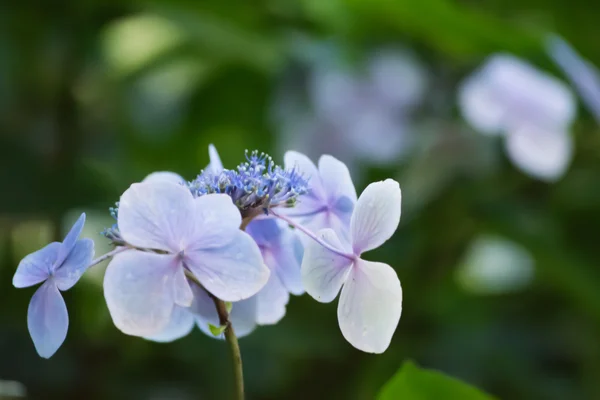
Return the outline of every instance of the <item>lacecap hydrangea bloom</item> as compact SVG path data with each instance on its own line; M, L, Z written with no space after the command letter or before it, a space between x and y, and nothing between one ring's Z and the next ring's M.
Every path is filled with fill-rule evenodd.
M124 333L159 342L173 341L186 335L196 326L211 336L226 338L233 353L237 347L236 336L248 335L256 326L274 324L284 317L290 296L307 292L320 302L332 301L341 289L338 317L343 336L353 345L366 352L381 353L387 348L400 318L402 299L400 283L394 270L386 264L363 260L362 253L382 245L396 230L400 217L401 195L398 183L392 180L370 184L358 199L347 167L332 156L321 156L318 168L303 154L287 152L284 167L277 166L268 155L256 152L246 153L246 160L234 169L225 169L215 148L209 146L210 164L193 180L188 182L173 172L161 171L150 174L142 182L131 184L111 211L117 222L103 233L115 246L114 250L92 261L93 245L89 239L77 240L84 223L83 215L62 243L54 243L24 259L15 274L14 286L23 287L45 282L32 299L28 320L31 334L39 354L50 357L64 341L67 325L66 307L58 291L72 287L86 269L106 259L111 259L104 277L104 294L114 325Z

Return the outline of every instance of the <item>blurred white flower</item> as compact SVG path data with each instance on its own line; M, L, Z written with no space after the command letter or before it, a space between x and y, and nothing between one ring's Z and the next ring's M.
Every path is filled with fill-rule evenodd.
M425 90L426 80L423 70L410 54L390 49L382 49L375 52L358 68L343 64L339 57L312 57L307 87L309 108L298 99L299 93L293 93L293 89L284 90L281 97L276 100L278 129L281 134L282 147L298 150L314 157L327 152L334 154L348 164L361 160L380 165L396 162L409 150L412 140L409 114L422 98Z
M500 237L484 235L475 239L468 250L462 263L457 271L457 281L465 290L479 294L497 294L519 290L529 284L533 278L534 272L534 260L528 251L516 243Z
M464 117L476 130L487 135L505 135L507 155L517 167L531 176L546 181L555 181L566 172L573 155L573 145L569 130L576 112L573 94L566 85L555 78L512 56L504 54L498 54L489 58L481 68L465 80L459 89L458 98L459 106Z
M598 123L600 123L600 74L597 68L579 55L567 42L557 35L550 35L546 41L546 49L552 59L563 71L580 95L583 101L595 118Z

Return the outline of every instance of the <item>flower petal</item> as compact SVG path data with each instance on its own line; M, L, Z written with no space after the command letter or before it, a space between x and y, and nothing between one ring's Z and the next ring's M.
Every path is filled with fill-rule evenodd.
M334 205L342 198L348 198L353 205L356 202L357 196L355 188L349 171L346 165L337 159L329 155L322 155L319 160L319 172L324 188L325 188L330 205ZM348 213L349 216L352 210L352 209L345 208L341 211Z
M194 295L192 291L191 286L186 276L183 268L176 268L173 275L173 284L172 288L173 292L173 299L176 304L183 307L190 307L194 299Z
M144 337L145 339L157 342L171 342L186 336L192 331L195 321L194 315L186 308L178 306L174 306L168 325L162 330L156 334L150 336Z
M388 264L366 261L359 259L352 270L342 290L338 306L338 319L342 333L348 342L358 349L370 353L382 353L387 349L400 319L402 307L402 290L396 273Z
M272 273L267 283L253 298L255 297L256 305L256 322L260 325L268 325L275 324L283 318L286 312L286 306L289 300L289 294L276 274Z
M284 165L285 169L289 169L296 168L308 183L310 192L313 196L320 199L324 199L324 190L318 170L314 163L304 154L294 151L287 151L284 156Z
M509 133L505 141L508 157L512 160L514 164L524 172L538 179L551 182L555 181L564 175L570 164L573 154L573 143L572 139L568 133L544 130L531 126L525 126Z
M211 143L209 146L209 156L210 162L206 169L210 169L213 174L219 174L224 168L218 153L215 146Z
M64 300L61 295L53 280L47 280L34 294L28 307L28 328L36 349L39 355L44 358L50 358L58 349L64 341L67 334L69 321L67 309Z
M496 95L488 83L477 74L467 79L460 87L458 93L458 103L463 117L473 128L482 133L489 135L499 135L504 127L504 121L506 114L506 109Z
M173 172L167 171L157 171L159 172L154 172L146 176L142 182L145 183L149 183L163 182L172 183L180 185L183 185L187 182L181 176Z
M57 268L54 274L57 286L61 290L68 290L77 282L89 266L94 256L94 244L93 240L85 238L85 239L78 240L70 253L61 266Z
M193 228L195 208L194 198L188 189L183 186L167 182L133 183L121 197L119 205L118 220L118 225L121 235L126 242L138 247L177 252L181 249L181 242L188 237Z
M300 295L305 292L302 284L301 269L302 260L304 251L303 246L298 236L287 227L277 247L271 247L270 250L263 252L265 262L277 276L287 290L293 294Z
M231 242L232 238L236 236L242 221L241 214L228 195L224 194L208 194L194 199L195 211L193 225L193 233L183 241L186 251L193 251L197 249L204 249L220 247L226 245Z
M58 257L62 244L58 242L53 242L41 249L28 255L21 260L13 278L13 285L17 288L22 288L32 286L46 280L49 276L54 264Z
M257 293L267 282L269 275L269 269L264 263L258 246L250 236L244 232L238 230L231 242L223 247L204 249L186 253L186 264L206 289L217 297L225 301L238 301L249 297Z
M214 301L206 290L194 283L190 283L194 297L192 304L188 309L196 318L197 321L208 323L218 326L219 324L219 319Z
M174 274L180 267L175 256L162 254L150 253L132 250L115 255L106 270L104 281L104 294L110 314L116 327L126 334L145 337L157 334L163 330L169 322L174 305Z
M235 334L238 338L241 337L246 336L252 332L257 326L256 319L257 321L257 304L253 296L252 298L234 303L231 311L230 318Z
M352 261L327 249L313 240L306 245L301 268L302 282L307 293L319 302L327 303L332 301L337 295L348 274L352 265ZM316 235L323 241L335 248L342 250L344 247L335 233L332 229L323 229Z
M399 223L401 212L401 191L397 181L390 179L383 181L372 183L364 190L357 202L351 220L351 233L354 252L358 255L364 252L378 247L391 237L397 228Z
M69 254L72 250L76 243L83 229L85 222L86 218L86 214L82 213L78 219L72 227L66 236L62 243L55 266L59 266L67 258Z

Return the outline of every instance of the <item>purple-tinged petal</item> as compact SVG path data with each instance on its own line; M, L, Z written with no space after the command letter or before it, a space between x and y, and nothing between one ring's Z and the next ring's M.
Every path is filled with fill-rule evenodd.
M555 35L550 35L546 42L546 47L550 56L554 61L563 71L577 90L590 111L594 116L596 120L600 123L600 72L588 61L584 59L563 39Z
M370 353L382 353L387 349L400 319L402 308L402 289L396 273L388 264L366 261L359 259L350 273L342 290L338 306L338 319L342 333L348 342L358 349Z
M273 247L263 252L265 262L277 276L287 290L293 294L300 295L304 293L304 288L302 284L301 269L301 265L304 251L303 246L298 236L287 227L277 247Z
M507 136L505 143L508 156L517 167L529 175L542 180L552 182L560 178L564 175L570 164L573 154L573 142L571 137L568 133L564 132L549 131L531 126L524 126L511 132Z
M78 240L70 253L61 266L60 266L55 270L54 275L57 287L61 290L68 290L77 282L89 266L94 256L94 241L86 238Z
M222 247L198 250L186 253L186 264L204 287L215 296L225 301L237 301L245 299L257 293L267 282L269 275L269 269L264 263L258 246L250 236L244 232L238 230L230 243Z
M489 135L498 135L503 132L506 109L490 85L483 79L479 75L475 75L468 78L460 87L458 93L458 104L463 117L473 128L482 133Z
M36 349L39 355L44 358L49 358L55 353L65 340L68 329L69 321L67 309L64 301L57 287L51 278L43 284L34 294L29 305L28 312L28 328Z
M13 285L17 288L29 287L44 281L48 278L58 257L58 254L62 244L58 242L53 242L41 249L28 255L21 260L13 278Z
M253 297L249 299L234 303L233 304L230 319L235 333L238 338L246 336L252 332L257 326L256 319L257 321L257 304Z
M214 302L207 291L196 284L190 281L190 286L194 295L194 298L192 304L188 309L195 317L199 325L202 323L209 323L215 326L219 326L219 319Z
M68 256L74 247L83 229L85 222L86 218L86 214L83 212L66 236L59 251L55 266L59 266Z
M347 258L342 256L327 249L313 240L312 240L305 246L304 256L301 268L302 282L305 289L308 294L319 302L326 303L333 301L337 295L349 272L353 262ZM316 234L320 239L334 248L344 250L345 247L332 229L323 229Z
M175 302L174 297L175 284L179 283L174 274L182 267L176 256L130 250L115 255L107 268L104 279L104 293L108 308L115 326L126 334L145 337L157 334L163 330L169 322Z
M159 172L154 172L148 175L143 179L142 183L152 183L163 182L172 183L180 185L183 185L187 182L181 176L173 172L167 171L157 171Z
M390 179L383 181L377 182L369 184L359 198L356 204L351 220L351 232L353 249L355 254L359 255L365 251L371 250L378 247L391 237L397 228L400 220L401 210L401 191L397 181Z
M169 323L165 328L156 334L150 336L144 337L145 339L157 342L171 342L186 336L192 331L195 323L195 319L192 313L190 313L189 309L184 307L174 306Z
M193 301L194 296L189 282L185 275L184 268L180 267L175 270L173 274L173 279L174 279L172 288L173 292L173 299L176 304L183 307L190 307Z
M275 324L283 318L286 312L286 306L289 300L289 294L276 274L272 273L266 285L254 296L256 303L256 323L260 325L268 325Z
M248 225L245 230L255 241L260 247L265 246L270 246L280 241L283 229L289 229L287 225L282 221L272 218L264 218L260 219L253 219Z
M303 177L308 183L310 194L317 199L325 199L325 191L317 168L313 162L304 154L294 151L287 151L284 156L284 166L286 170L296 168Z
M138 247L176 252L180 252L182 242L188 238L194 227L195 204L193 196L186 187L168 182L133 183L122 195L119 203L118 222L119 231L126 242Z
M193 251L197 249L204 249L220 247L226 245L236 236L242 221L241 214L228 195L222 194L208 194L194 199L194 206L195 210L192 233L187 237L183 241L186 251Z
M322 155L319 160L319 173L330 204L332 206L336 204L340 198L348 198L353 204L357 199L357 194L348 169L344 163L329 155ZM345 211L350 215L351 211L346 209Z
M214 174L219 174L224 168L218 153L215 146L211 143L209 146L209 160L210 160L209 164L207 168L209 170Z

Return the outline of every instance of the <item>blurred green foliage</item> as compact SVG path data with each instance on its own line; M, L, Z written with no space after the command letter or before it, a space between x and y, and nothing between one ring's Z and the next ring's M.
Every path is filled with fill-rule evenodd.
M372 399L405 358L468 382L501 399L600 399L600 256L595 228L600 225L600 131L584 110L575 127L576 157L566 177L552 185L536 182L518 172L505 160L499 143L481 140L464 127L454 105L456 84L493 51L510 51L558 74L543 53L540 40L547 31L562 34L595 64L600 65L599 29L600 5L584 1L498 1L402 0L206 1L177 0L97 1L43 3L25 0L2 4L0 15L0 357L0 379L23 382L30 399L156 399L229 398L231 373L224 344L198 332L172 344L158 344L123 335L112 324L102 296L102 267L88 272L80 284L64 294L71 320L67 342L49 362L38 357L27 333L26 312L33 289L14 290L10 281L20 258L52 239L60 238L78 211L85 210L98 248L106 243L98 233L112 222L107 211L129 185L155 170L171 170L191 179L208 163L207 144L215 143L226 166L238 164L246 148L270 152L280 162L279 127L269 119L275 93L294 61L292 43L299 35L339 43L350 54L360 55L382 44L411 47L425 63L433 80L426 97L437 102L422 109L421 145L404 163L385 167L362 166L358 192L370 181L391 177L398 179L404 191L403 219L396 235L371 256L396 268L404 289L404 312L390 349L382 355L363 354L345 342L336 323L336 304L321 305L307 296L291 298L287 315L278 325L261 328L241 341L249 399ZM484 295L467 291L455 277L472 240L487 233L507 238L525 248L535 260L535 279L516 292Z

